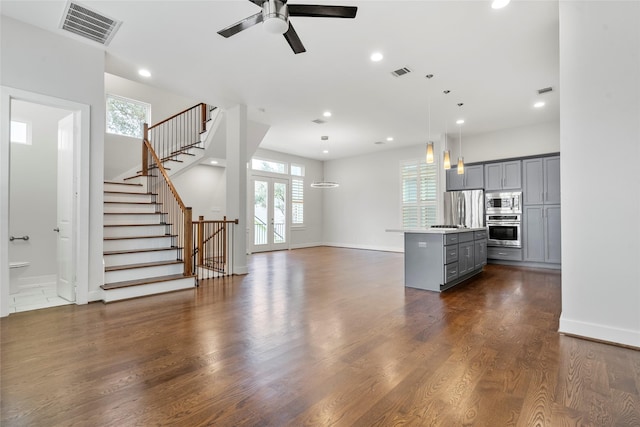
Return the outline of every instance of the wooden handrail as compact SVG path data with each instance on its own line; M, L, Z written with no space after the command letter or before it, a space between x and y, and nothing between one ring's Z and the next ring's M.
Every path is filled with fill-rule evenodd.
M153 125L148 128L152 129L166 122L175 118L180 115L185 113L193 109L202 105L207 105L204 103L199 103L178 113L170 117L165 119L160 122ZM203 119L204 121L204 116Z
M148 151L152 156L158 168L162 174L169 187L177 202L182 211L185 212L187 209L170 179L164 167L160 161L157 155L151 146L148 140L144 140L144 143Z

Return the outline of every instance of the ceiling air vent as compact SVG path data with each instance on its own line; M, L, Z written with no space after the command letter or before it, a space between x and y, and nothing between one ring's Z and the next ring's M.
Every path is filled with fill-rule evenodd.
M551 92L553 90L552 87L547 87L545 88L539 89L538 92L539 94L543 94L549 92Z
M114 20L86 7L73 2L69 1L64 13L59 28L107 46L112 39L122 22Z
M316 119L311 121L314 123L319 124L324 124L327 122L321 119Z
M411 72L410 68L404 67L402 68L401 68L392 72L392 75L396 77L400 77Z

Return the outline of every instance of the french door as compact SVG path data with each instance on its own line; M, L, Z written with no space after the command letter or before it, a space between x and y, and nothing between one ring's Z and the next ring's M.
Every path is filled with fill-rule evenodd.
M251 243L252 252L258 252L288 249L289 216L288 189L289 184L287 180L267 177L252 177L252 188L253 200L250 224L253 224L251 235Z

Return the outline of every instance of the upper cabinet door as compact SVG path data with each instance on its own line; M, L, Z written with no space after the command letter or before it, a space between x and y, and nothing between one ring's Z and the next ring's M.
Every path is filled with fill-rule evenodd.
M485 180L485 190L489 191L492 190L502 190L503 169L501 163L494 163L492 164L487 164L484 166Z
M456 191L465 189L464 186L464 174L458 175L457 172L457 168L453 167L446 171L446 191Z
M544 159L544 204L560 204L561 200L560 164L560 157L549 157Z
M484 188L484 169L483 165L474 165L476 166L465 167L465 189L480 189Z
M520 160L516 161L507 162L503 163L503 189L519 189L522 187L521 178L521 161Z
M543 159L540 158L536 159L528 159L523 161L523 205L534 205L543 204L544 190L543 167Z
M520 189L522 185L521 180L521 160L513 161L497 163L486 164L484 169L485 175L485 190L490 191L508 189Z

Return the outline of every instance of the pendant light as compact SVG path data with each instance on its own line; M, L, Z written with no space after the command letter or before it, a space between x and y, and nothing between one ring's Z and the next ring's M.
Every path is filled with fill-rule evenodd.
M445 170L447 170L451 169L450 152L447 148L447 129L445 124L444 145L445 149L443 153L443 165Z
M430 122L430 114L431 110L430 103L430 96L428 96L428 137L426 149L426 164L430 164L434 163L434 144L432 140L431 142L431 137L430 133L431 129ZM425 77L430 80L433 76L433 74L429 74Z
M326 181L323 176L323 179L319 181L314 181L309 185L313 188L327 189L331 188L335 188L339 187L339 183L332 181ZM321 136L321 141L328 141L329 137L327 136ZM328 154L328 147L329 146L325 145L325 149L323 151L324 154ZM324 143L327 144L329 143ZM323 168L324 170L324 165Z
M464 174L464 161L462 155L461 133L461 127L462 125L460 123L459 128L459 154L457 166L457 174L462 175L460 174Z

